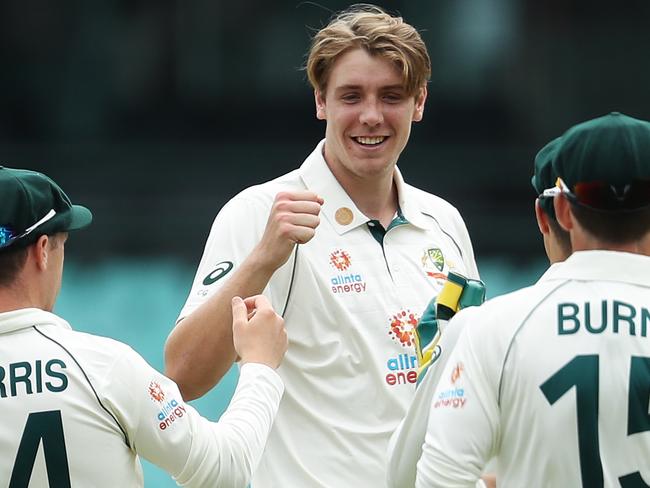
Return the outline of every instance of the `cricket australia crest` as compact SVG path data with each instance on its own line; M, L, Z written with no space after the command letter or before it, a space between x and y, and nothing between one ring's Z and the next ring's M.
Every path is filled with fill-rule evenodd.
M431 277L444 279L447 277L443 272L445 261L441 248L427 248L424 252L421 258L422 265L426 274Z

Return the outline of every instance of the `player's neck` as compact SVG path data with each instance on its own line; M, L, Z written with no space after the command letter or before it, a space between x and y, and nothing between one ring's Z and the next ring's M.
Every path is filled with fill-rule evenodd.
M369 218L380 221L385 228L390 224L397 210L398 204L397 190L394 180L394 166L387 168L382 172L372 175L359 175L347 170L341 165L332 165L328 163L330 170L339 183L360 211Z
M593 237L585 232L577 237L572 234L572 244L574 251L599 250L603 250L625 252L642 255L650 256L650 232L641 238L630 242L622 243L616 243L604 242Z
M33 302L23 295L10 288L3 288L0 292L0 313L8 312L21 309L30 308L39 308Z
M351 198L362 213L371 219L379 221L385 229L389 226L394 217L398 207L397 187L391 177L387 190L385 186L373 190L367 188L354 194L349 194Z
M0 287L0 312L5 312L27 308L37 308L44 309L44 300L41 291L35 286L33 281L21 274L10 284Z

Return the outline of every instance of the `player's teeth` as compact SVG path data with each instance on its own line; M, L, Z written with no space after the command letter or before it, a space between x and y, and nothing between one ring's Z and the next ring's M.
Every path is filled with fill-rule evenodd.
M357 137L356 139L360 144L369 145L373 145L381 143L386 138L383 136L379 136L377 137Z

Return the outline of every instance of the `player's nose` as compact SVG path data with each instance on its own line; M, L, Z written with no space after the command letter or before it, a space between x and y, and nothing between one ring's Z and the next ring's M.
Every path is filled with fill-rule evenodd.
M376 99L369 99L362 102L360 108L359 119L360 123L373 127L382 124L384 119L380 101Z

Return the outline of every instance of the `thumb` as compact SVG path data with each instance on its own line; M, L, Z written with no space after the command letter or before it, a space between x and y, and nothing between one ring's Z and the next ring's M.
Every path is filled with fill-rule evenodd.
M247 321L247 307L242 298L236 296L232 298L232 309L233 325L233 329L243 326Z

